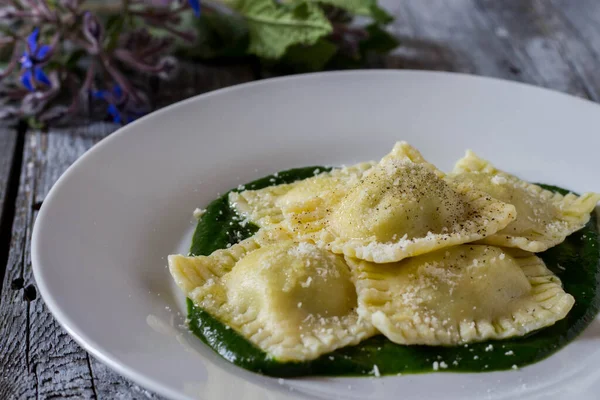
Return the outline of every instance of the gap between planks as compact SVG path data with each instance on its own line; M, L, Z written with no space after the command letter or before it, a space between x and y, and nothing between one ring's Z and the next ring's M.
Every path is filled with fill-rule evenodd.
M17 196L24 143L25 126L21 124L19 126L2 128L0 132L0 292L2 289L3 281L9 254L12 228L15 211L15 205Z

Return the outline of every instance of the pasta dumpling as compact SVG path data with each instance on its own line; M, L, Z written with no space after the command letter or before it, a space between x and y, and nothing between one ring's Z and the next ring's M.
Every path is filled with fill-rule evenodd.
M317 201L330 202L344 194L343 188L354 185L365 171L373 166L374 162L365 162L353 166L337 169L319 174L314 177L288 184L272 186L257 190L247 190L240 192L230 192L229 197L229 203L241 217L250 221L262 228L269 228L277 225L283 221L282 206L293 204L310 199Z
M474 188L485 192L496 199L509 203L515 206L517 213L517 218L504 228L495 234L482 239L480 243L509 247L514 247L533 252L541 252L562 242L567 236L583 227L590 220L590 214L600 199L600 194L592 193L586 193L580 196L571 193L565 196L544 189L537 185L532 184L497 169L487 161L480 158L471 151L467 151L466 156L458 161L450 178L454 181L470 185Z
M195 304L235 330L270 356L280 361L302 361L312 359L341 347L355 344L377 333L370 322L359 317L357 313L357 295L348 266L342 257L318 248L313 244L296 242L289 240L269 240L259 232L258 236L247 239L225 250L219 250L209 256L197 257L169 256L169 268L177 284Z
M405 142L400 142L380 163L368 170L355 186L344 190L345 195L336 197L333 202L310 198L305 201L282 205L283 214L289 230L303 240L310 240L336 253L379 263L393 262L442 248L481 239L507 226L516 216L514 207L464 185L453 185L443 179L444 174L429 163L425 161L419 152Z
M520 336L552 324L565 317L574 304L574 299L562 289L560 280L546 267L541 259L530 253L512 253L496 247L481 245L462 245L389 264L378 264L347 258L356 282L360 315L371 320L374 326L393 342L408 345L456 345L462 343Z

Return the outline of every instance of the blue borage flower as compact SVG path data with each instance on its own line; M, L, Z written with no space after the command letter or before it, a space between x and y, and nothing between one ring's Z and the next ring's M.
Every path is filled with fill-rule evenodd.
M201 8L200 1L198 0L188 0L188 2L194 13L196 17L199 17L201 13Z
M97 99L102 99L108 103L107 110L108 114L112 117L114 123L122 124L125 119L125 123L129 123L141 117L144 114L137 112L129 111L125 113L120 110L126 104L126 96L123 92L122 88L118 85L114 85L112 90L102 90L92 91L92 96Z
M97 99L102 99L108 103L107 110L109 114L112 118L115 123L122 123L122 118L121 114L118 109L117 104L123 101L123 93L121 87L115 84L111 90L102 90L92 91L92 96Z
M45 45L38 45L39 29L35 28L27 38L27 48L20 60L23 71L20 78L21 83L30 91L36 91L36 83L40 83L48 86L52 86L50 80L43 70L40 64L44 63L50 55L52 49L51 46Z

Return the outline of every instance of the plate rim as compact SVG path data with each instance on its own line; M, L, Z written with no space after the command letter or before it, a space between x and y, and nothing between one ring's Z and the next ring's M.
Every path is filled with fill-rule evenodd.
M577 102L588 107L592 104L600 113L600 104L582 97L529 83L494 77L477 75L461 72L419 70L411 69L369 69L364 70L330 71L296 74L246 82L214 90L184 99L154 111L129 124L122 126L99 141L86 151L63 172L48 192L34 222L30 244L31 265L34 281L46 306L55 320L84 350L117 373L146 389L167 398L184 399L189 398L179 391L171 389L113 358L109 352L101 348L83 332L73 327L77 325L55 302L56 296L41 277L43 265L40 254L39 243L41 227L56 195L75 170L93 154L102 150L107 144L118 139L123 135L154 118L159 118L175 109L199 101L205 101L211 97L225 95L231 92L250 90L255 87L274 85L284 82L320 79L329 76L349 75L359 77L367 75L429 75L440 76L451 79L460 79L518 87Z

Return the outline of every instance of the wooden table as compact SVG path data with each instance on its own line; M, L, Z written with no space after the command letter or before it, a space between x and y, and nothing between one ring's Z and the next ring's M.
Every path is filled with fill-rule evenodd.
M61 398L141 399L158 397L114 373L79 347L55 321L36 292L30 261L30 236L37 213L50 188L67 167L99 140L119 127L109 123L89 122L43 131L21 127L0 129L0 279L0 344L0 399ZM600 101L600 0L388 0L383 3L397 18L391 29L403 43L391 56L373 61L376 67L457 71L525 82L565 92L596 101ZM263 78L258 70L249 65L209 66L204 65L187 70L180 86L171 84L155 88L161 105L221 87Z

